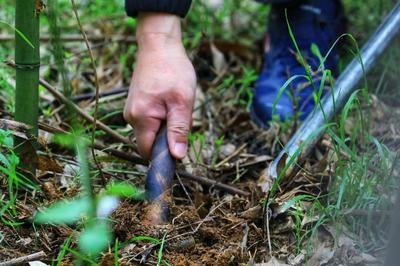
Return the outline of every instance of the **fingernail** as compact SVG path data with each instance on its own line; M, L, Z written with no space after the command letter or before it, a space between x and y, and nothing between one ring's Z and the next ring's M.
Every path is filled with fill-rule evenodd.
M175 142L174 148L175 152L178 157L183 158L186 154L187 147L186 143L178 142L176 144Z

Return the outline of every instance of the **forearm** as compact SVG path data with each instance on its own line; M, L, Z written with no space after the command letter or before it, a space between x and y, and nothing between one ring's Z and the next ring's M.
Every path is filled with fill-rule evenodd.
M138 25L136 33L139 48L139 52L142 50L146 50L146 52L155 52L163 50L175 50L182 52L183 47L182 43L181 24L179 16L163 13L145 12L141 12L138 17Z

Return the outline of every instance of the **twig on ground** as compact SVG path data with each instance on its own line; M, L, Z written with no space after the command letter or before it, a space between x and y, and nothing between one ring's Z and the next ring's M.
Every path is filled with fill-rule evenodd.
M30 261L42 259L42 258L46 257L46 253L44 251L40 251L40 252L35 253L17 258L9 260L9 261L0 262L0 266L8 266L19 265L30 262Z
M141 165L148 165L148 161L147 161L136 155L127 153L116 149L107 147L107 146L96 141L93 145L94 148L114 156L118 158L122 159ZM59 128L56 128L43 123L39 122L38 128L42 130L53 134L70 134L70 133L66 131Z
M87 36L87 39L92 42L101 42L105 41L110 42L127 42L131 43L136 41L136 38L133 36L120 36L109 38L105 37L102 35L89 35L91 36ZM67 35L62 35L60 38L61 41L66 42L79 42L84 41L84 38L79 34L69 34ZM9 35L1 34L0 37L0 42L5 42L12 41L16 40L14 35ZM40 36L40 41L43 42L49 42L52 38L52 36L48 35L42 35L44 36Z
M206 185L212 186L232 194L237 194L246 197L250 196L250 193L229 185L204 177L194 175L184 171L176 171L177 175L189 179L193 180ZM110 148L100 143L94 142L94 148L95 148L109 154L122 159L132 162L136 164L148 166L148 162L140 157L139 156L115 149ZM39 129L52 133L60 133L69 134L66 131L49 126L39 122Z
M190 202L191 205L194 206L195 206L191 198L190 197L189 193L187 192L186 188L182 182L178 173L177 174L177 178L179 182L187 197Z
M69 106L88 122L92 123L95 121L93 117L88 114L78 106L71 101L46 81L43 79L39 79L39 83L61 102ZM117 140L134 148L136 152L136 148L132 142L127 138L123 136L100 121L96 121L96 126L100 129L104 131L112 137ZM8 60L4 62L10 66L15 68L15 62L11 61L12 60Z
M226 163L234 157L238 155L247 145L248 144L244 144L241 146L234 152L223 160L216 165L215 166L216 170L217 169Z
M231 194L237 194L246 197L250 196L250 193L229 185L222 183L219 182L215 180L209 179L205 177L200 176L196 176L187 172L181 171L177 171L177 175L178 174L182 177L183 177L194 180L200 183L204 184L223 190Z
M207 214L201 221L193 231L192 234L193 232L193 234L197 232L204 222L207 221L207 220L211 215L212 214L223 205L229 201L226 199L224 200L223 200L216 206L210 210ZM172 239L174 238L170 238L170 240ZM177 235L176 237L178 237Z
M111 89L100 93L99 94L100 99L102 97L114 95L118 94L127 93L129 89L128 87L122 87L120 88ZM77 102L86 100L90 100L94 98L95 98L96 94L94 93L84 93L86 94L82 94L74 96L71 97L71 100Z
M268 248L270 257L272 257L272 248L270 232L269 223L271 216L270 208L268 203L263 209L264 215L263 214L264 222L264 232L265 230L267 234Z
M28 125L17 121L5 119L0 119L0 128L4 130L8 130L12 132L12 134L22 139L28 139L31 137L28 131L30 128L31 130L31 126ZM0 112L1 115L3 113L1 112Z
M115 139L122 142L122 143L127 144L133 147L133 143L127 138L123 136L100 121L96 120L91 116L89 115L78 106L65 97L65 96L58 91L52 86L49 83L42 79L40 79L39 83L51 93L59 100L65 104L70 106L73 109L86 120L91 123L96 122L96 126L100 129L104 131Z

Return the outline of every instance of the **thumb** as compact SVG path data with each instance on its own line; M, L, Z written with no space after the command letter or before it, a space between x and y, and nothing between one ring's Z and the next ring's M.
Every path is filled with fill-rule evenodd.
M176 107L172 108L168 111L167 120L167 132L169 147L171 153L174 158L179 159L183 159L186 155L187 151L188 143L187 139L190 128L192 116L191 115L191 109L186 107Z

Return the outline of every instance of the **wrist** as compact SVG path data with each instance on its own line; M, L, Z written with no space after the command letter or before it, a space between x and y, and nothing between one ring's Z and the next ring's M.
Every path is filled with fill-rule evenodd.
M174 15L162 13L144 12L139 14L138 21L138 25L136 33L139 49L144 49L148 51L155 51L159 50L172 49L182 49L181 33L181 29L180 18Z

